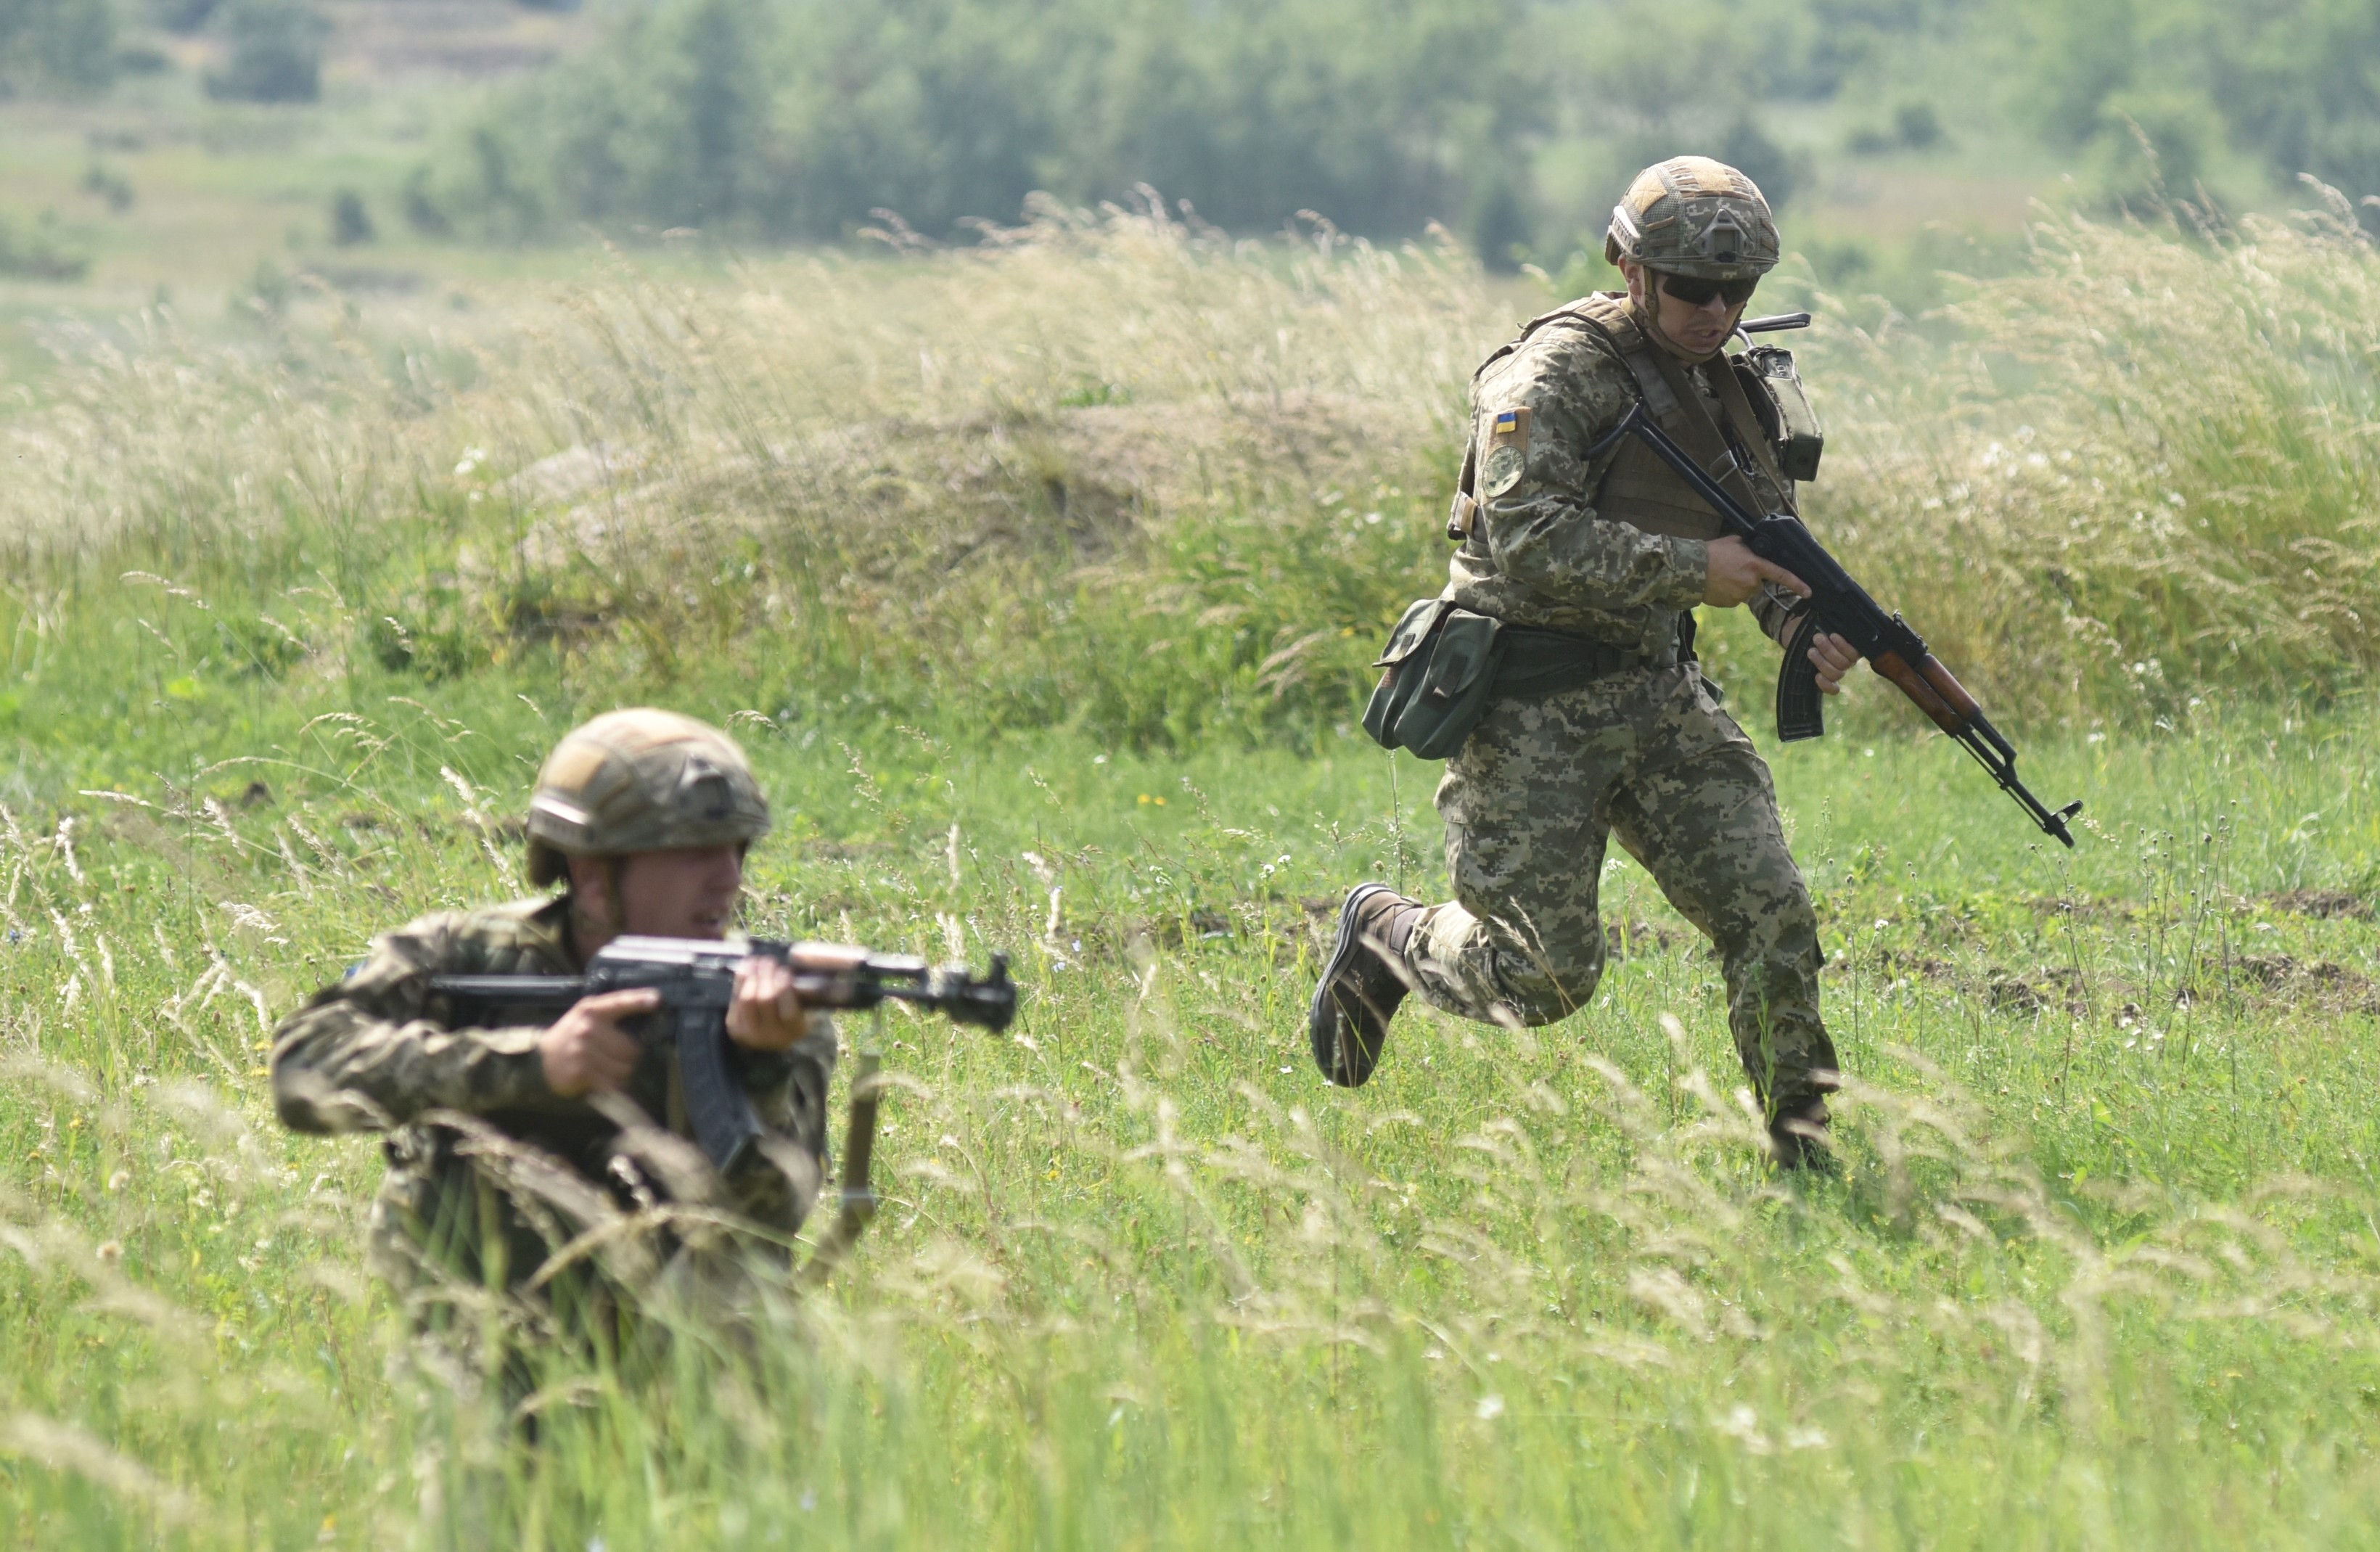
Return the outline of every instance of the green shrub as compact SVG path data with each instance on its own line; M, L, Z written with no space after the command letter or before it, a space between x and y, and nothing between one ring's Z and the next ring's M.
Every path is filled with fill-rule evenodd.
M334 246L346 247L369 243L376 238L377 231L362 195L351 188L341 188L334 194L330 206L331 238Z
M29 232L0 217L0 274L40 280L69 282L81 279L90 268L91 259L69 249L56 235L55 219L46 216Z

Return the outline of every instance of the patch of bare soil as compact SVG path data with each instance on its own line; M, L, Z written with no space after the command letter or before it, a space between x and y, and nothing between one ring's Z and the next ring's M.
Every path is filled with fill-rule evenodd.
M2090 1010L2089 986L2084 976L2069 966L2037 968L2019 975L1987 967L1978 984L1992 1010L2022 1015L2037 1015L2054 1012L2080 1017Z
M2140 907L2128 901L2074 896L2052 896L2043 895L2031 898L2023 903L2037 915L2052 916L2063 915L2094 922L2127 922L2136 919L2141 914Z
M2300 890L2265 895L2262 900L2274 910L2314 918L2372 920L2374 915L2372 902L2362 894L2343 890Z
M2232 962L2233 981L2254 1000L2302 1005L2310 1003L2321 1009L2359 1012L2380 1012L2380 988L2364 974L2328 961L2304 962L2286 953L2244 956Z
M1874 964L1882 972L1895 978L1912 976L1932 981L1949 980L1955 976L1955 968L1949 961L1887 945L1877 949L1873 957Z

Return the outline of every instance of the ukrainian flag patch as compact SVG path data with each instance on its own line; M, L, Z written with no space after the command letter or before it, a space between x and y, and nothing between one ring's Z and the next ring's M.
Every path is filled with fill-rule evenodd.
M1532 411L1524 406L1496 412L1491 420L1491 448L1515 447L1524 455L1527 451Z

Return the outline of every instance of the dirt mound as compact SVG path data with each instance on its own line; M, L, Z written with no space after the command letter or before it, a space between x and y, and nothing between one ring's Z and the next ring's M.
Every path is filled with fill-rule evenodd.
M535 568L588 563L601 571L649 572L658 553L686 566L743 542L799 540L851 582L937 575L996 555L1051 555L1091 565L1119 554L1145 524L1205 503L1265 495L1319 500L1339 485L1360 488L1408 458L1418 433L1403 406L1342 395L1300 393L1263 402L1091 406L940 419L884 418L767 447L650 448L604 444L577 445L533 463L504 484L506 494L541 512L522 542L523 558Z

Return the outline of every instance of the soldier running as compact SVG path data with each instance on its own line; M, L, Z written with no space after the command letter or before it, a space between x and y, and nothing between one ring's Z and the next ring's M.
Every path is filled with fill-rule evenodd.
M1368 882L1349 894L1308 1019L1315 1061L1333 1084L1361 1085L1379 1061L1391 1018L1409 989L1450 1013L1509 1025L1550 1024L1587 1005L1606 964L1597 896L1609 836L1615 834L1722 956L1733 1040L1767 1109L1776 1158L1787 1167L1821 1162L1837 1058L1819 1013L1820 946L1808 889L1785 843L1768 770L1694 661L1693 608L1746 605L1780 641L1805 586L1721 531L1717 515L1635 439L1585 457L1640 398L1682 444L1723 450L1724 480L1754 511L1792 510L1792 496L1746 382L1723 353L1760 278L1779 259L1779 236L1766 200L1742 172L1702 157L1679 157L1641 172L1614 212L1605 248L1628 289L1594 295L1538 319L1478 369L1473 390L1475 491L1457 499L1462 539L1443 597L1582 665L1574 673L1506 674L1437 789L1455 900L1432 906ZM1859 655L1840 637L1821 635L1810 651L1821 688L1831 695Z

